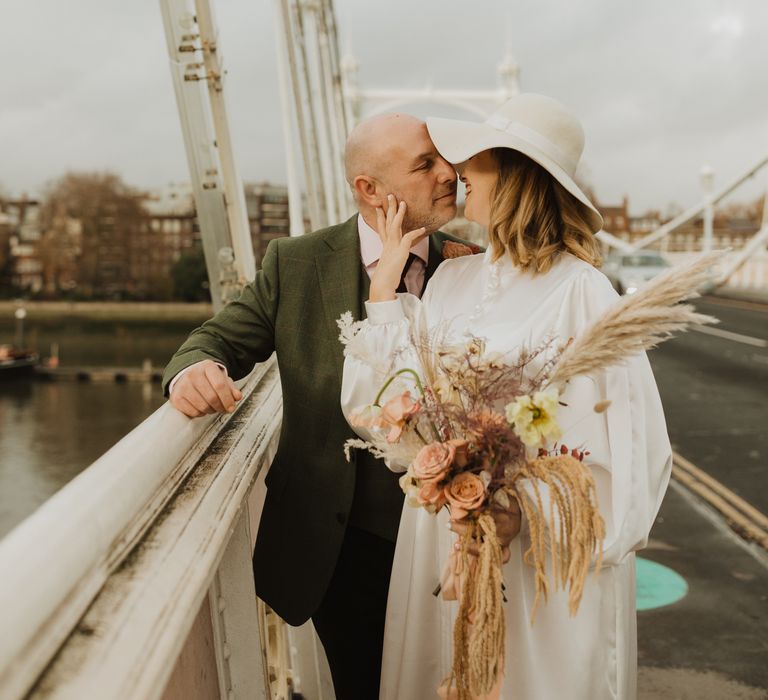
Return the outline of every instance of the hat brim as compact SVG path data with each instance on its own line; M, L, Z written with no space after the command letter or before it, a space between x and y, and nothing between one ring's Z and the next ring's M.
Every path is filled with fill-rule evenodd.
M586 207L591 227L595 233L603 228L603 219L598 210L572 178L562 167L536 147L523 139L495 128L489 124L451 119L431 117L426 120L428 132L436 148L443 158L455 165L463 162L482 151L500 147L512 149L524 154L539 164L546 170L571 194Z

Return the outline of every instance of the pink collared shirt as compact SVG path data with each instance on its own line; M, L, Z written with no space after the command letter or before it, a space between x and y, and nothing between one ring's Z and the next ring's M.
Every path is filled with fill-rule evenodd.
M362 262L370 278L378 263L383 247L381 240L378 234L364 219L360 213L358 219L358 228ZM410 249L417 256L406 273L405 280L406 287L409 292L420 297L424 287L429 249L429 238L425 237Z

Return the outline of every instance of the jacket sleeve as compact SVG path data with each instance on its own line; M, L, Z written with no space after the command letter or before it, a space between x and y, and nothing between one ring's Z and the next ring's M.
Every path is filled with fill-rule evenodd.
M163 376L163 390L167 397L170 382L179 371L201 360L211 359L224 365L232 379L238 379L248 374L256 363L267 360L275 349L275 328L279 299L279 239L270 242L260 269L253 281L245 287L238 299L227 305L214 316L192 332L168 363Z

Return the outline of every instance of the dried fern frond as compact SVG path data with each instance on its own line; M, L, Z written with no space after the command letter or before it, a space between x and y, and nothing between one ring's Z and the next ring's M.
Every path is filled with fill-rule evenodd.
M513 477L517 498L529 525L531 545L524 555L524 562L534 567L536 594L531 614L532 624L541 598L546 602L550 583L546 573L546 552L549 545L552 567L552 583L555 590L569 590L569 612L575 616L579 606L593 554L597 554L595 570L599 572L602 561L602 547L605 534L605 525L598 508L595 481L590 469L581 461L568 454L561 454L554 456L544 456L526 464ZM545 513L540 484L545 484L549 490L550 503L549 513ZM518 484L523 479L530 484L533 496Z
M709 280L711 267L723 256L722 251L700 255L691 262L673 268L655 278L633 295L623 297L566 349L549 377L548 386L562 386L572 378L617 364L642 351L650 349L693 324L707 324L719 322L714 317L697 313L693 307L679 302L699 296L698 290Z

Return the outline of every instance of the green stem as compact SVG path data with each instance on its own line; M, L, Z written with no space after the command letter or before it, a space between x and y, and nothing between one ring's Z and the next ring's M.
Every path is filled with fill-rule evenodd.
M422 398L425 398L425 393L419 375L412 369L406 368L398 371L389 378L382 387L377 395L373 405L379 407L380 407L380 399L386 390L397 377L403 374L410 373L413 377L418 388Z

